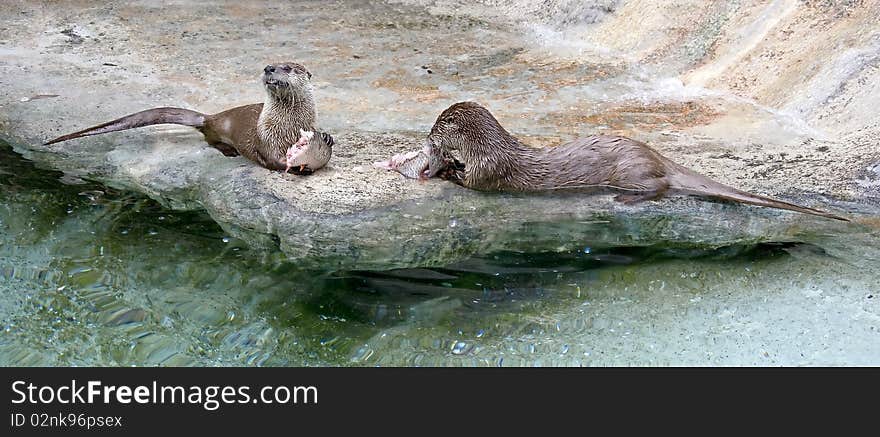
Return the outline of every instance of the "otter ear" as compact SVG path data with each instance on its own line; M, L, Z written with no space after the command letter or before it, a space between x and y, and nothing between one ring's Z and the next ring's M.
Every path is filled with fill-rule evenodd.
M309 80L312 78L312 74L311 73L307 71L307 76Z

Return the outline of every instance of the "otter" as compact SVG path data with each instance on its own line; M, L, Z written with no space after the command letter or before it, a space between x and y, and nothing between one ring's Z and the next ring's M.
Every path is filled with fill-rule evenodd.
M303 65L292 62L267 65L260 76L266 92L266 102L235 107L216 114L203 114L192 110L172 107L163 107L146 110L79 131L61 136L45 143L47 145L82 137L160 124L175 124L193 127L201 131L207 143L227 156L243 156L270 170L282 170L286 172L293 168L295 173L308 174L324 166L330 159L333 142L331 135L322 132L318 136L305 134L315 132L315 105L310 80L312 75Z
M850 220L834 214L743 191L714 181L668 159L644 143L622 136L595 135L578 139L556 147L534 148L524 145L505 130L487 109L474 102L460 102L449 107L438 117L426 140L425 153L448 153L452 150L458 150L465 167L460 182L466 188L487 191L525 192L574 189L610 189L620 193L614 199L626 203L657 199L671 193L677 193L700 196L754 205L788 210L845 221ZM426 175L431 176L443 167L430 167Z

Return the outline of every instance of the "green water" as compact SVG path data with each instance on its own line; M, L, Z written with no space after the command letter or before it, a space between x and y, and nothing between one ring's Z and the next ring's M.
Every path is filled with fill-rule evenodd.
M57 172L38 168L0 143L0 365L83 365L319 365L763 365L880 364L880 280L880 237L876 231L855 224L847 235L817 235L813 241L686 251L663 248L618 248L557 254L491 253L443 268L368 272L303 271L278 253L252 250L228 236L204 213L172 212L141 196L93 183L70 183Z

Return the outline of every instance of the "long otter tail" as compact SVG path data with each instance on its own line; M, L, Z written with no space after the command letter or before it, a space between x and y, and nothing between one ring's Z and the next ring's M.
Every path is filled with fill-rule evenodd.
M47 145L82 137L119 131L158 124L175 124L201 128L205 123L205 115L198 112L186 109L170 107L161 107L147 110L128 115L118 119L59 137L45 143Z
M670 177L670 188L684 193L715 198L765 207L789 210L843 221L850 221L849 219L827 212L782 201L768 197L750 193L716 182L685 167L670 162L672 171Z

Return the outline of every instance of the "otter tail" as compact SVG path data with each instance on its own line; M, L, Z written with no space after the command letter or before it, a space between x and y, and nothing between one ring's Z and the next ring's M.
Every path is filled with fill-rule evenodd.
M147 110L128 115L124 117L76 132L61 136L45 143L47 145L82 137L119 131L158 124L175 124L201 128L205 126L205 115L198 112L186 109L170 107L161 107Z
M677 164L671 163L674 167L670 179L670 188L684 193L720 199L759 206L788 210L808 214L844 221L851 221L844 217L820 210L794 204L764 196L750 193L716 182L691 170Z

